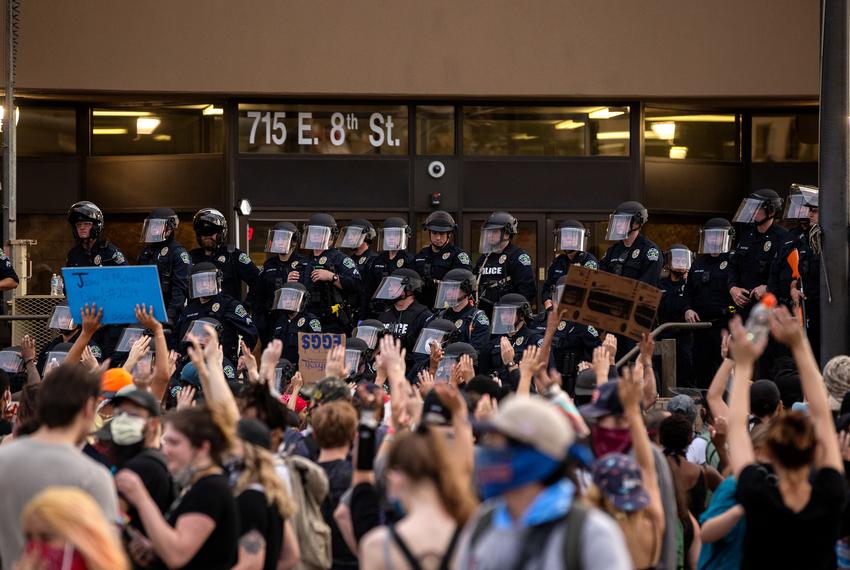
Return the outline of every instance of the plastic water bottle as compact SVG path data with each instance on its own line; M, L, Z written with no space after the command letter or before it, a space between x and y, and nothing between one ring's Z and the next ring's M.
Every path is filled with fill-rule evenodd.
M58 279L59 279L58 275L54 273L51 278L50 285L50 296L59 296L58 287Z
M757 344L769 336L769 313L776 305L776 297L769 293L762 297L758 304L752 310L746 322L747 337L753 344Z
M61 274L60 274L58 275L57 276L57 291L56 295L62 297L66 296L65 295L64 280Z

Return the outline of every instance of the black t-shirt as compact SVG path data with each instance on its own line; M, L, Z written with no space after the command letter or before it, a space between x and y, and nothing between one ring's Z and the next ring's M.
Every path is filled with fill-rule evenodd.
M742 569L804 568L808 570L832 568L835 544L839 536L839 529L846 491L843 476L834 469L824 468L815 473L811 480L812 490L808 504L799 512L795 513L785 506L774 475L762 467L753 464L742 471L737 484L737 499L744 508L746 515L746 528Z
M326 472L329 483L329 493L321 507L322 514L325 521L330 527L332 531L333 570L358 567L357 558L349 549L336 523L333 514L339 503L340 499L350 486L353 472L352 464L346 460L336 460L318 463Z
M196 554L183 568L202 570L228 570L238 561L238 517L236 505L225 475L210 475L200 479L188 490L174 510L166 518L173 528L181 515L192 513L199 513L209 516L216 524L215 528Z
M269 505L267 497L263 490L259 488L249 488L238 495L236 500L239 516L240 528L239 532L240 538L252 530L258 531L265 539L265 555L264 570L276 570L282 546L284 521L275 504Z
M165 513L173 503L176 498L175 487L163 456L156 449L146 449L126 462L123 467L136 473L141 479L145 487L159 509L161 513ZM127 513L130 520L130 524L147 536L142 522L135 508L130 506Z

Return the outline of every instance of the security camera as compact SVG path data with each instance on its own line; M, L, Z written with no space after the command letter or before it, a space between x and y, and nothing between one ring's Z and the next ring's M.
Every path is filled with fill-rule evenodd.
M435 179L438 179L444 176L446 169L445 165L440 161L432 161L428 166L427 170L429 175L430 176Z

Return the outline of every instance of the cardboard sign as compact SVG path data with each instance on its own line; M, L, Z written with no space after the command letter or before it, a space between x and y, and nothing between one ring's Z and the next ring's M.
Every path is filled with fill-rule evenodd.
M167 317L159 281L157 266L80 267L66 267L61 270L64 281L68 303L74 320L80 319L82 306L95 304L103 310L102 324L121 324L136 323L135 310L136 305L154 306L154 317L161 322L165 322Z
M305 385L315 383L324 378L327 355L333 347L345 344L345 335L328 333L298 333L299 361L299 370Z
M572 266L567 276L564 291L558 308L562 319L592 326L598 329L618 334L639 341L642 333L651 332L656 316L657 309L661 299L662 291L643 282L605 272L578 266Z

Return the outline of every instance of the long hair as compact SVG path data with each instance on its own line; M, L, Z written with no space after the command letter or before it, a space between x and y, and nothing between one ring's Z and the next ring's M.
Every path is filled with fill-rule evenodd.
M193 447L198 448L206 441L210 444L210 457L218 465L222 464L224 454L231 448L235 439L235 427L225 420L225 413L216 404L210 404L172 411L165 417L165 422L172 425L187 438Z
M814 427L808 416L798 412L789 412L775 419L769 426L767 432L766 447L772 457L782 466L791 469L805 467L813 462L817 442Z
M461 527L469 520L477 507L477 503L472 496L470 482L465 481L457 461L452 461L442 435L430 428L423 426L420 431L400 435L393 443L388 455L387 467L402 472L411 479L417 482L428 480L436 485L445 510Z
M240 494L254 484L262 486L269 505L274 505L285 520L290 518L296 513L296 506L275 469L273 456L269 451L243 440L244 468L234 488L235 496Z
M37 495L25 506L21 516L22 529L26 530L35 520L40 521L55 533L72 545L83 557L89 570L128 570L130 565L113 527L106 519L98 504L86 493L75 487L49 487Z

